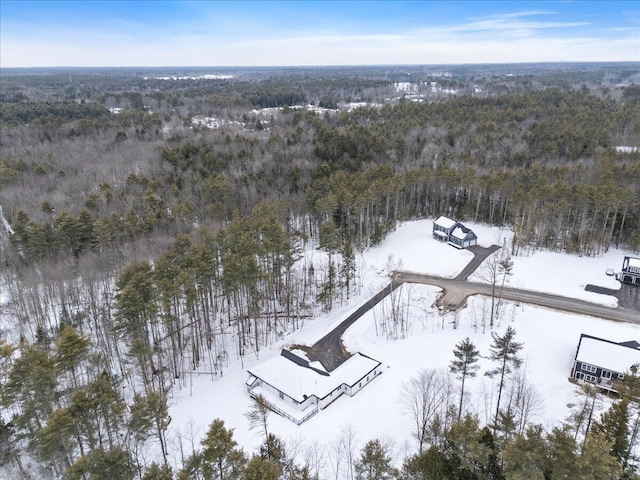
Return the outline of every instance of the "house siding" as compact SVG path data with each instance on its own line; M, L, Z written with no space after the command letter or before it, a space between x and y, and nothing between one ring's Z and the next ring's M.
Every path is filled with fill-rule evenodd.
M303 401L298 401L262 379L250 371L248 372L250 376L246 383L246 387L249 394L255 397L257 395L256 390L264 392L271 400L266 403L273 409L273 411L299 425L315 414L317 411L325 408L345 393L350 396L354 395L365 386L382 373L381 363L363 354L358 354L374 361L377 365L352 385L342 383L337 386L330 392L320 399L316 394L312 394ZM314 407L316 411L311 412L303 418L295 418L297 415L290 410L287 414L285 404L294 406L297 411L304 412L310 407ZM309 368L304 365L304 362L294 362L302 368ZM326 375L326 373L313 368L319 374Z
M623 373L609 370L582 362L575 362L575 365L572 374L573 379L579 382L592 384L609 391L617 393L617 384L623 377Z
M620 273L619 280L623 283L640 286L640 266L638 266L640 259L633 257L625 256L623 262L622 272Z
M460 222L456 221L448 228L439 224L436 219L433 224L432 236L435 239L442 242L446 242L458 248L467 248L477 244L477 235L472 230L465 226ZM465 236L463 238L459 238L451 234L458 228L460 228L465 232Z
M582 383L589 383L595 385L599 388L616 393L618 393L617 388L618 382L624 378L624 373L609 367L588 363L578 358L583 339L588 338L596 341L605 342L605 344L610 344L633 350L638 350L635 346L635 342L626 342L618 343L584 334L581 334L573 364L570 376L572 380Z
M257 377L257 381L250 386L248 386L248 391L250 392L256 387L261 387L273 395L279 397L283 401L294 406L299 410L303 410L309 406L318 402L316 396L311 396L304 400L305 401L300 402L262 380Z

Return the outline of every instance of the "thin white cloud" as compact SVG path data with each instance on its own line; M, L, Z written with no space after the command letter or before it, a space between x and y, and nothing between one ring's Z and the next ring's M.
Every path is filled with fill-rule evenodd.
M555 61L640 61L640 43L635 28L595 32L584 28L589 22L544 21L551 12L533 12L529 11L474 18L459 24L433 26L396 33L347 34L317 29L314 34L287 31L279 32L257 28L258 36L204 28L186 29L182 27L159 31L131 23L116 32L79 27L71 36L52 30L35 35L12 35L4 34L0 47L1 66L130 66L191 65L195 66L236 65L317 65L362 64L493 63Z
M538 31L548 29L568 28L568 29L590 25L592 22L581 21L577 22L559 21L529 20L530 17L537 17L545 15L551 15L551 12L518 12L477 18L465 23L448 27L444 27L444 30L451 32L498 31L508 31L525 29L531 31Z

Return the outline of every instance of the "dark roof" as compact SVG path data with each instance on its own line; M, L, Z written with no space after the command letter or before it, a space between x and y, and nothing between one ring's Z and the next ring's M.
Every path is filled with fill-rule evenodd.
M467 227L463 224L459 222L458 221L457 226L460 227L463 231L464 233L468 235L469 234L475 235L473 231L469 228Z
M632 340L631 341L621 342L620 341L619 345L636 349L640 350L640 344L638 341Z
M307 368L321 375L325 376L329 376L328 372L315 368L310 365L308 361L302 358L287 350L283 349L281 352L281 356L282 356L296 364L302 367Z

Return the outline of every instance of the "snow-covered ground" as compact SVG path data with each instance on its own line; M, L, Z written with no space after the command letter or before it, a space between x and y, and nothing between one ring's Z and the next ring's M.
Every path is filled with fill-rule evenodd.
M514 265L512 274L508 281L508 286L530 290L551 293L611 306L617 306L617 299L613 296L584 291L585 285L590 284L608 288L614 290L620 289L620 283L612 277L606 275L606 270L611 267L616 271L620 270L625 252L617 249L611 249L607 252L596 257L588 257L548 251L537 251L530 254L526 253L511 257ZM488 246L486 242L510 247L513 234L510 230L502 230L485 226L465 223L479 236L479 245ZM470 281L484 282L482 266L469 277ZM501 250L493 255L502 255Z
M351 426L357 433L361 446L371 438L389 438L395 442L399 458L416 448L411 436L411 423L400 407L399 398L402 385L424 368L447 369L455 344L468 336L485 356L491 341L490 328L483 329L491 299L484 297L469 298L467 307L459 312L442 315L432 306L439 292L434 286L404 285L400 291L410 325L408 337L395 340L376 335L376 324L388 309L384 302L364 316L347 331L343 339L348 350L362 352L382 362L386 367L383 374L352 398L344 396L300 426L274 414L269 417L269 430L289 442L300 443L302 439L309 448L327 447L336 440L342 430ZM184 449L189 450L193 440L197 447L212 419L220 418L233 429L236 440L248 451L254 450L261 442L260 434L250 429L245 414L250 409L251 401L245 389L246 369L279 354L281 348L293 343L312 344L330 330L389 281L387 272L396 269L454 277L473 257L469 252L439 243L431 237L432 220L402 223L379 247L368 250L359 259L361 290L348 304L307 322L302 329L288 336L270 349L260 352L259 358L247 358L232 365L221 379L194 375L187 388L172 392L170 414L172 418L168 434L175 446L181 437ZM540 408L534 420L548 427L560 423L568 413L567 404L574 400L575 388L567 379L580 334L585 333L617 341L640 340L640 326L607 321L529 306L505 303L496 332L502 332L509 324L515 329L517 340L524 343L522 354L528 379L540 396ZM612 304L611 297L584 292L584 284L592 283L611 288L619 288L618 284L604 274L608 267L619 268L625 252L610 250L607 254L594 258L538 251L527 257L513 257L514 265L509 285L579 298L599 303ZM468 383L468 406L484 421L491 410L492 380L482 375L490 366L489 360L483 360L479 376ZM510 232L481 225L466 224L477 233L480 245L509 244Z

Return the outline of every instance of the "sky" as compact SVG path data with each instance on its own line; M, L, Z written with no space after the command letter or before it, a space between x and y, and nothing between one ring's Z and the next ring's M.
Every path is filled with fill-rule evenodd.
M640 1L364 1L187 1L114 1L0 0L0 67L103 66L257 66L358 65L620 61L640 61Z

